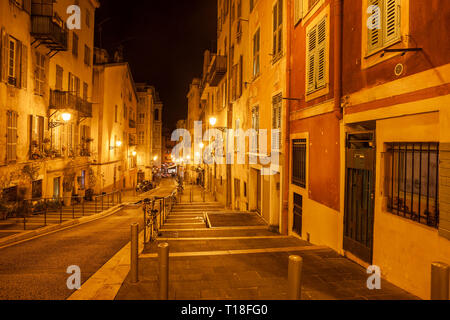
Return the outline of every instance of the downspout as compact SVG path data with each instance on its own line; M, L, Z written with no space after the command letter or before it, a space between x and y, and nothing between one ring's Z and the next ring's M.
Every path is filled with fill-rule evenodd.
M343 120L343 115L341 106L342 88L342 41L343 7L343 0L334 0L334 25L335 23L334 32L334 113L338 120Z
M228 54L227 61L228 61L227 76L227 128L231 129L233 125L232 116L233 118L233 106L230 100L231 93L230 86L231 77L230 73L232 68L233 61L231 61L232 56L231 55L232 31L232 24L231 15L232 5L232 1L228 1L228 19L229 23L228 44L228 51L227 49ZM226 204L226 208L232 208L232 183L231 179L232 175L232 171L231 164L228 164L226 160L226 173L227 181ZM225 139L227 139L226 144L228 144L228 134ZM228 154L226 154L226 159L228 158Z
M286 110L284 120L285 143L283 148L284 162L282 176L283 180L282 211L280 222L280 233L284 235L288 235L289 197L290 153L290 114L291 100L286 100ZM291 1L287 1L287 23L286 66L286 96L291 98L291 88L292 50L291 46L292 40L292 30L293 28L291 12Z

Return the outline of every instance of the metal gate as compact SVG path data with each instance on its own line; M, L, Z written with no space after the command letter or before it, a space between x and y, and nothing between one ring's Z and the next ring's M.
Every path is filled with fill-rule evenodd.
M300 195L294 192L293 218L293 231L297 233L301 238L302 235L302 215L303 201L303 197Z
M346 152L346 176L345 199L344 236L344 249L350 252L365 262L372 263L373 238L375 175L375 161L376 157L375 140L375 134L372 130L368 132L352 133L347 133Z

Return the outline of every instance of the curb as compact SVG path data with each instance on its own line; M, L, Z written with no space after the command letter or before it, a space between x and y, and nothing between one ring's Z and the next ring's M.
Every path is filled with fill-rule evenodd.
M105 211L101 213L89 216L83 217L68 221L64 222L61 224L53 225L30 231L6 237L0 240L0 248L12 245L38 237L64 229L69 228L91 222L108 216L114 214L125 206L127 205L127 203L123 203Z
M131 242L129 242L122 248L82 285L80 289L76 291L65 300L76 300L81 301L96 300L109 301L114 300L127 277L129 273L130 269ZM144 239L143 231L139 232L138 249L138 255L139 257L145 247L143 243Z

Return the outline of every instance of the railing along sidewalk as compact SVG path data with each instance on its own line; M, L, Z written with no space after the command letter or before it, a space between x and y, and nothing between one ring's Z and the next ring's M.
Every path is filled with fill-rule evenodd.
M27 225L41 226L47 226L49 222L56 222L62 225L63 221L100 213L113 207L121 202L122 198L121 191L116 191L90 197L85 196L57 197L28 199L14 202L16 203L11 206L11 210L6 219L16 219L17 223L23 222L23 230L27 230Z

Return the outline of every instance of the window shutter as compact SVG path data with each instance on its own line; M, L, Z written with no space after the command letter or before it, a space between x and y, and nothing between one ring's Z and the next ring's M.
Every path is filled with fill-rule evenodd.
M34 136L34 119L33 115L29 115L28 124L28 131L29 137L28 135L29 141L29 149L30 157L32 156Z
M278 44L277 35L277 25L278 27L277 18L278 18L277 5L275 5L273 9L273 56L274 54L274 57L277 52L277 42Z
M315 75L316 63L315 58L316 60L317 38L317 29L315 26L308 34L308 42L307 53L308 51L307 58L307 65L308 63L307 72L307 91L309 92L314 90L315 88Z
M302 19L303 15L303 0L294 0L294 23L296 24Z
M326 83L326 26L326 21L327 23L326 16L319 24L317 28L317 58L316 56L317 63L317 67L316 88L323 87Z
M23 88L27 88L28 66L28 49L26 45L22 44L21 53L21 87Z
M0 65L1 81L7 82L8 76L8 68L7 70L8 63L8 35L6 32L5 28L1 28L1 37L0 39L1 43L1 47L0 58L1 58Z
M386 0L383 14L384 14L384 21L385 25L383 27L384 33L385 45L387 45L398 40L400 36L400 8L398 0Z
M20 41L16 41L15 56L15 75L16 79L15 86L20 88L21 86L21 53L22 45Z
M368 19L371 19L370 24L373 26L382 26L381 20L382 18L382 5L384 0L369 0L369 6L374 6L372 10L367 14L369 15ZM382 46L382 36L381 29L375 28L368 28L368 54L376 50ZM378 11L376 7L380 9Z

